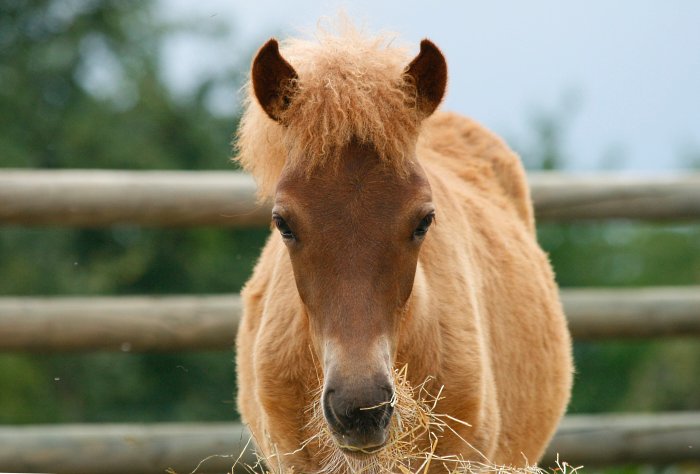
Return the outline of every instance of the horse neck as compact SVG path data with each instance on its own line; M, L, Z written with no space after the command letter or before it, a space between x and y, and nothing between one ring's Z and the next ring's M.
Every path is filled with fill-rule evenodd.
M450 371L448 361L454 359L451 354L455 351L463 353L484 350L483 343L487 338L487 328L481 318L483 312L477 297L484 277L474 269L474 250L468 238L455 243L456 235L469 235L469 231L460 233L450 229L446 219L440 221L438 216L438 222L424 244L417 266L413 289L407 305L403 323L400 329L396 364L397 368L408 365L408 375L411 382L421 384L428 376L439 378ZM470 369L476 374L482 368L474 366ZM446 206L441 206L442 211L447 211Z

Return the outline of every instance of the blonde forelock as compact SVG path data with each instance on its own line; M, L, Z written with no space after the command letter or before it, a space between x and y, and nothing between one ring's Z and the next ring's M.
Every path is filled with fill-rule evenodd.
M309 173L340 155L339 151L353 139L373 145L381 161L401 172L414 149L420 123L415 104L415 88L407 87L403 72L410 59L406 49L390 45L391 37L384 35L367 37L346 22L340 26L338 35L319 29L314 40L290 39L281 43L281 54L296 70L298 78L293 84L293 93L289 106L280 118L280 123L269 118L255 98L251 84L248 85L244 111L237 135L237 161L256 178L261 198L270 197L285 164L302 168Z

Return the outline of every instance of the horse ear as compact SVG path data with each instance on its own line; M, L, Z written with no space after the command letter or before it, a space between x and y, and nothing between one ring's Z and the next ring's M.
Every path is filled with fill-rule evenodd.
M447 82L447 65L444 56L434 43L427 39L422 39L420 46L420 52L407 67L405 73L409 80L416 87L416 104L419 111L426 117L433 113L440 103L444 95Z
M296 72L290 64L281 56L277 40L272 38L259 50L253 62L251 75L253 88L258 101L267 114L274 120L279 121L282 113L288 108L292 92L293 81L298 77Z

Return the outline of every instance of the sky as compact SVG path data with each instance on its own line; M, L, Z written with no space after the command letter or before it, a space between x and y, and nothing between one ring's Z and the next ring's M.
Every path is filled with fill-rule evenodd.
M160 11L165 19L196 19L197 23L217 22L231 28L232 34L224 39L210 42L190 36L174 37L165 50L164 72L175 90L186 91L209 71L216 71L233 62L248 66L256 49L271 36L282 38L312 30L320 17L333 15L341 8L370 31L396 31L400 42L417 47L422 38L431 38L441 49L448 60L449 76L448 93L442 108L467 115L492 129L519 149L528 148L536 116L554 117L561 124L568 169L587 172L603 168L621 168L643 173L688 168L690 160L700 156L700 2L693 0L653 1L649 0L565 2L552 0L506 1L343 1L199 0L161 0ZM232 91L220 93L213 108L224 114L236 109L239 100Z

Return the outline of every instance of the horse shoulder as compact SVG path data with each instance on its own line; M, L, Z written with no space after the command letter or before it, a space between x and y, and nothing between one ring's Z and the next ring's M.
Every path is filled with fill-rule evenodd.
M255 334L259 328L264 302L265 295L269 290L274 260L274 255L277 249L272 235L266 243L249 279L245 284L241 291L241 295L244 311L239 330L239 340Z
M259 330L263 311L265 295L270 285L272 255L274 251L274 244L268 240L250 278L245 285L241 292L242 306L243 310L236 340L238 389L238 407L244 422L248 424L254 433L262 431L260 407L256 395L256 375L254 367L255 340Z
M534 215L525 173L519 157L497 136L474 121L455 113L437 112L424 122L418 144L419 159L432 161L449 170L463 180L489 194L495 203L510 208L525 225L530 232L534 235Z
M308 344L306 320L303 316L301 302L295 284L292 270L287 251L277 233L273 233L268 240L249 280L241 292L243 302L244 312L239 330L238 339L239 351L245 346L246 351L243 355L247 357L251 354L256 356L255 365L266 365L278 370L277 377L284 376L287 369L299 367L299 360L290 360L298 357L300 347L306 349ZM296 374L291 374L288 378L294 378Z
M244 311L237 337L238 404L243 422L249 425L259 449L268 457L277 452L292 452L298 449L300 433L304 432L304 418L297 415L303 412L317 385L317 376L310 357L307 330L286 249L277 234L273 233L268 240L250 278L241 293ZM296 464L302 466L309 462L306 452L298 452L294 457Z

